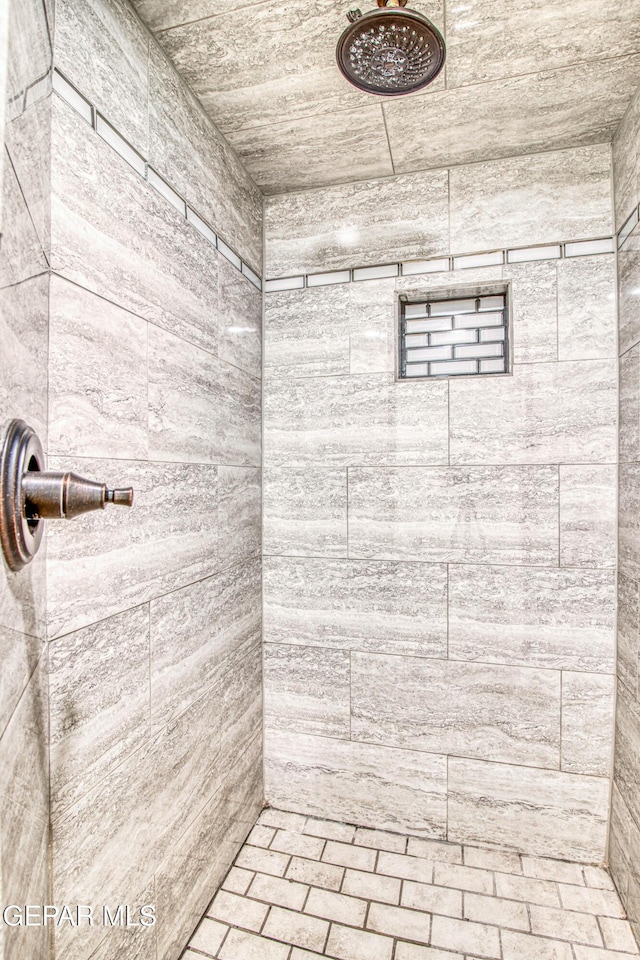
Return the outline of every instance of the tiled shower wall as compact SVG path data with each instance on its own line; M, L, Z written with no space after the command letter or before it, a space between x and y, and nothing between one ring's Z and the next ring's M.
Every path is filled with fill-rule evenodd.
M22 417L38 431L46 451L47 433L48 250L50 96L46 79L51 63L50 23L40 0L10 3L5 140L3 151L3 228L0 249L0 428L12 417ZM48 856L48 730L46 624L46 551L44 547L31 566L20 574L11 574L0 559L0 904L34 904L51 902ZM2 923L0 927L0 959L5 960L48 960L48 943L45 928L9 928Z
M620 386L619 489L619 538L617 702L614 776L610 846L610 860L613 877L640 943L640 798L638 788L640 776L639 599L640 583L640 530L638 516L640 497L640 300L640 229L636 226L618 253L619 365ZM632 101L614 141L614 187L617 228L621 227L640 201L640 91Z
M616 402L615 257L611 254L349 283L265 294L264 428L265 775L267 800L283 809L454 841L506 844L521 851L597 863L605 860L614 706ZM266 277L274 278L367 265L611 236L610 145L601 145L270 198L266 203ZM513 320L513 376L404 382L394 380L397 295L419 298L509 285Z
M2 583L2 744L15 762L0 765L17 782L2 783L3 903L74 903L109 906L155 904L159 923L152 928L57 927L54 956L70 960L127 958L175 960L262 806L260 540L261 293L56 93L32 103L11 126L9 147L22 191L9 164L5 214L13 229L3 239L3 340L2 417L24 416L47 442L49 466L136 490L133 510L112 509L67 523L50 521L44 550L28 570ZM261 271L263 198L124 0L60 0L40 32L17 25L18 64L35 64L34 51L44 50L38 76L49 93L52 36L55 66L253 268ZM47 638L50 738L39 701L41 651ZM15 18L35 9L44 25L41 0L12 3ZM50 799L52 890L46 892L46 843ZM29 960L38 960L38 931L27 930ZM46 191L41 196L35 174L43 162Z

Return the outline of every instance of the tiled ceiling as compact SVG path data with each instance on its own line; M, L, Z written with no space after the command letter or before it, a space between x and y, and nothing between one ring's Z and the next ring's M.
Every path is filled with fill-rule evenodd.
M244 0L132 0L137 10L266 194L610 140L640 79L640 0L417 0L410 4L431 18L444 34L448 50L446 69L425 92L390 100L358 92L343 79L335 64L335 46L350 8L360 5L363 12L376 5L374 0Z

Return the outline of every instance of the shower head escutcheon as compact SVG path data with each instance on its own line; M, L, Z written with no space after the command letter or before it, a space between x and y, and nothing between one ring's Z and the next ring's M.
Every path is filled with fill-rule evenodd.
M347 13L349 24L338 41L336 56L338 67L349 82L365 92L382 96L399 96L419 91L434 81L444 65L446 52L443 37L435 25L422 14L406 7L407 0L377 0L378 7L364 14L358 8Z

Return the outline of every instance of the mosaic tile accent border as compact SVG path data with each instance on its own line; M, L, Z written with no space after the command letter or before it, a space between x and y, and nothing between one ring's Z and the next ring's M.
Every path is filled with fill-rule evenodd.
M264 283L264 292L270 293L366 280L449 272L473 268L528 262L615 253L615 237L593 239L499 250L461 255L456 255L349 269L274 279L267 279Z
M210 243L258 290L262 290L262 280L249 266L184 199L167 181L158 174L148 162L118 131L76 87L67 80L59 70L53 69L53 90L89 124L98 136L121 156L135 171L153 187Z

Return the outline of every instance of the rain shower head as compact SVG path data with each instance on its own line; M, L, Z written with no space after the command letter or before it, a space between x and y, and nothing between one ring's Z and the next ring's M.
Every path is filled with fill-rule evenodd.
M336 54L338 66L347 80L362 91L383 96L399 96L420 90L432 82L442 69L445 59L445 44L441 34L431 21L415 10L405 9L407 0L378 0L378 8L362 14L360 10L352 10L347 15L350 23L339 39Z

